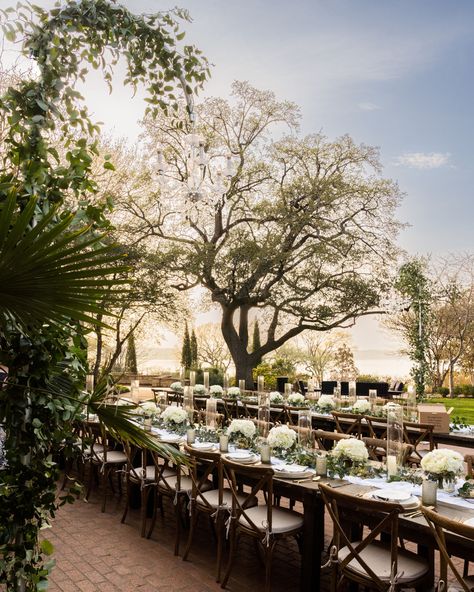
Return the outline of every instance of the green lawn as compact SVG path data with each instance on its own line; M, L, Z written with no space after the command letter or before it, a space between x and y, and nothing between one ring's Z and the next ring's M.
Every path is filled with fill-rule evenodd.
M455 398L451 399L443 398L431 398L426 402L433 403L443 403L448 409L452 407L454 408L451 414L451 417L457 416L465 419L468 424L474 424L474 398Z

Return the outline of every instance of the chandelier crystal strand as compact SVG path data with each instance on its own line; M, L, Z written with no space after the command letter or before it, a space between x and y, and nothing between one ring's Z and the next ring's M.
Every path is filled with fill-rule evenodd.
M166 161L163 149L158 150L156 167L160 189L163 194L172 199L175 205L179 205L188 220L192 221L206 207L215 210L222 208L225 202L225 195L228 190L236 168L231 154L213 154L209 156L206 152L205 139L196 130L196 116L193 97L182 74L181 81L187 105L187 110L189 115L190 131L184 138L183 163L184 178L180 179L173 176L170 165Z

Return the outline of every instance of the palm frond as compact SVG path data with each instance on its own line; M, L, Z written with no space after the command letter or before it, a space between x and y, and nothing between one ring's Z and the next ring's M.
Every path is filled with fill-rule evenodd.
M183 463L188 463L187 459L179 450L172 446L160 442L151 436L135 423L137 404L123 405L119 405L107 403L106 401L114 387L113 379L108 379L103 378L99 382L90 397L88 404L89 411L97 415L99 419L105 426L109 432L114 438L128 442L141 448L146 448L164 455L172 461Z
M103 246L104 235L90 237L90 228L85 226L78 230L70 230L75 216L69 214L60 219L55 208L46 214L37 225L33 223L36 204L35 198L31 198L23 210L18 214L15 195L11 193L3 204L0 213L0 327L8 322L13 322L27 332L44 323L60 326L71 321L97 322L92 314L104 311L96 304L105 296L109 298L123 293L127 279L117 279L117 275L125 272L129 269L121 262L122 256L115 253L113 245Z

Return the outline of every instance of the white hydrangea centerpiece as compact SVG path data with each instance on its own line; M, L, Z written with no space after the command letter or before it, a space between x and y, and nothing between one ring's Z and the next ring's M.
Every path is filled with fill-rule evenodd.
M194 394L198 395L202 395L206 394L206 389L204 385L202 384L195 384L193 388L193 390Z
M211 385L209 391L211 396L215 398L219 398L222 396L223 392L223 388L219 385Z
M323 412L328 412L334 409L335 409L336 405L334 398L332 395L322 394L318 400L317 405L318 409Z
M348 439L343 439L339 441L331 452L331 456L335 459L342 461L348 460L357 463L364 463L368 461L369 456L367 448L364 442L355 438L350 438Z
M175 406L169 406L161 413L161 418L165 424L172 425L180 425L186 422L188 418L188 414L186 410L181 407Z
M147 401L140 404L141 413L146 416L154 416L159 415L160 411L160 410L155 403L150 401Z
M366 413L371 410L371 405L369 401L366 399L358 399L351 408L354 413L358 413L362 414Z
M302 394L298 393L293 393L289 395L287 399L287 403L292 406L302 406L306 404L306 400L304 396Z
M284 398L282 394L277 391L273 391L269 393L270 403L275 404L283 404L284 402Z
M268 437L268 441L269 445L273 448L288 450L294 446L297 440L297 435L296 431L292 429L285 425L280 425L272 428L269 432Z
M183 392L183 386L181 382L179 381L177 381L170 384L170 388L174 391L179 393Z
M229 387L227 390L227 396L230 398L238 398L240 395L240 388L236 386L232 386L234 387Z
M455 451L447 449L434 449L425 455L421 461L421 467L428 478L432 480L437 480L444 479L447 481L454 481L456 477L462 474L464 470L464 461L462 455Z
M256 427L254 423L250 420L242 419L233 419L227 429L227 434L232 437L236 439L243 437L247 439L253 438L256 432Z

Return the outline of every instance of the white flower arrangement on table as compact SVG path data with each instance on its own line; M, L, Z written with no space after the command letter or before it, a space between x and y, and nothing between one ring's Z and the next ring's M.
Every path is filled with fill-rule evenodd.
M317 409L323 412L328 412L334 409L335 409L336 405L335 401L332 395L322 394L324 395L321 395L317 402Z
M343 439L339 441L331 452L332 456L337 459L348 460L355 462L364 462L368 461L369 456L367 448L364 442L355 438L351 438L347 439Z
M170 388L174 391L180 393L182 393L184 389L182 383L179 381L177 381L170 384Z
M209 390L211 397L218 398L222 397L223 393L223 388L219 385L212 385Z
M284 403L284 398L282 394L277 391L273 391L269 393L270 403L279 405Z
M371 408L371 406L370 402L366 399L358 399L354 404L352 407L352 412L357 413L363 414L368 412Z
M229 387L227 390L227 396L230 398L238 398L240 395L240 388L236 386L232 386L234 387Z
M268 437L268 442L271 447L279 449L287 450L293 447L297 440L297 435L296 431L292 429L285 425L274 426L269 432Z
M306 405L306 400L304 396L302 394L298 393L293 393L289 395L287 399L287 403L292 406L302 406Z
M206 394L206 389L204 385L202 384L195 384L193 388L193 390L194 394L198 395L202 395Z
M328 455L327 459L328 475L332 476L336 475L341 478L350 473L357 474L357 471L364 470L367 465L369 456L367 448L364 442L355 438L341 439Z
M421 461L421 467L428 478L434 480L446 479L448 481L454 481L456 477L462 474L464 470L464 461L462 455L455 451L448 449L434 449L425 455Z
M243 437L249 439L254 438L256 431L256 427L254 423L250 420L242 419L233 419L227 429L227 434L236 438Z
M160 411L160 410L154 402L148 401L140 404L141 413L145 416L154 416L159 415Z
M169 406L162 412L161 416L160 416L164 424L173 425L180 425L184 423L188 420L188 412L181 407L175 406Z

